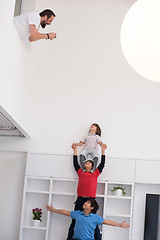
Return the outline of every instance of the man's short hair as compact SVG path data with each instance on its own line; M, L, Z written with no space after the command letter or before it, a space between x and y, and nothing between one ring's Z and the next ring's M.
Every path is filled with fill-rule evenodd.
M85 160L84 164L89 161L90 162L92 163L92 169L94 165L94 162L92 156L89 154Z
M86 162L91 162L92 164L92 169L94 165L94 164L93 160L88 160L90 159L86 160L85 161L84 165Z
M96 213L99 208L99 206L96 200L92 198L90 198L87 200L91 203L91 207L95 207L91 210L92 213Z
M48 9L47 9L45 10L44 10L40 13L38 14L42 17L43 17L47 15L47 19L48 19L53 15L55 18L56 16L52 10Z

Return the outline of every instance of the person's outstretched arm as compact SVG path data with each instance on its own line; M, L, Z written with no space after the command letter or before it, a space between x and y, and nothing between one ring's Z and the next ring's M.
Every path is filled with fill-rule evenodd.
M33 24L31 25L30 26L30 32L29 41L31 42L36 41L42 39L48 39L52 40L56 37L56 33L50 32L52 33L48 33L48 35L46 34L39 33L38 30L34 24ZM48 37L49 34L49 39Z
M76 173L80 168L80 165L78 164L77 151L77 147L75 143L72 144L72 149L74 150L73 157L73 165L75 169Z
M120 222L122 223L114 222L115 221L105 219L102 223L102 224L109 225L113 226L120 227L128 229L130 226L127 222L126 224L126 221Z
M107 145L106 144L102 144L101 148L102 150L101 161L98 167L97 168L99 171L101 173L105 165L105 151L107 147Z
M50 207L48 204L46 207L48 211L63 215L70 217L70 211L58 209L55 209L52 205L51 203Z

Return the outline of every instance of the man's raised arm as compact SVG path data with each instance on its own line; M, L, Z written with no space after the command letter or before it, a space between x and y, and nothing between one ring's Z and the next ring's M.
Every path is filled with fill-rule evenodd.
M76 173L80 168L80 165L78 164L77 153L77 145L73 143L72 146L73 151L74 149L73 158L73 165L75 169Z
M101 173L105 165L105 151L107 147L107 145L106 144L102 144L101 148L102 148L101 162L100 163L98 167L97 168L99 171Z

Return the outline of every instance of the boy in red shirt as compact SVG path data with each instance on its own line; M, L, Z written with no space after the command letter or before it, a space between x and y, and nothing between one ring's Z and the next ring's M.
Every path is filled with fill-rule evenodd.
M79 177L78 186L77 191L78 197L75 203L75 207L74 210L83 210L83 204L90 198L91 198L95 199L96 197L97 181L98 177L102 171L104 167L105 163L105 151L107 147L106 144L102 144L101 148L102 148L101 162L94 172L91 171L93 167L93 160L86 160L84 165L85 171L86 172L83 172L78 163L77 150L77 146L73 142L72 147L73 151L74 150L73 160L73 164L76 171ZM67 240L69 240L73 238L74 232L75 220L72 220L72 222L69 229ZM101 240L101 237L99 227L97 226L95 230L95 240Z

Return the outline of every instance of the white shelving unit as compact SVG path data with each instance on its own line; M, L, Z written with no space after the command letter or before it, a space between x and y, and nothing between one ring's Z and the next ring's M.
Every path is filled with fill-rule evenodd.
M39 177L27 176L25 178L24 193L22 211L20 232L20 236L19 240L52 240L55 235L57 240L61 240L66 238L71 219L57 214L52 214L46 211L46 205L52 203L55 208L73 210L75 201L77 197L76 195L77 189L77 179L64 179ZM132 210L133 188L133 184L131 183L110 182L104 181L99 181L97 185L97 193L96 198L100 208L98 211L98 213L101 217L120 222L126 219L132 226ZM112 240L116 240L122 235L121 239L126 240L131 240L131 230L122 229L103 225L100 228L103 238L104 239ZM39 227L34 227L32 217L32 208L40 208L43 210L42 221ZM115 186L121 186L125 188L127 193L126 196L116 197L109 189ZM59 231L59 225L63 226L63 231Z
M114 221L119 222L126 220L131 226L130 228L126 230L126 229L119 228L108 226L103 226L103 239L114 240L120 239L127 240L131 240L132 232L132 217L133 199L134 185L133 183L119 182L106 182L106 191L104 207L104 218ZM111 192L111 188L112 189L119 186L125 188L126 194L125 196L115 196L113 192Z

